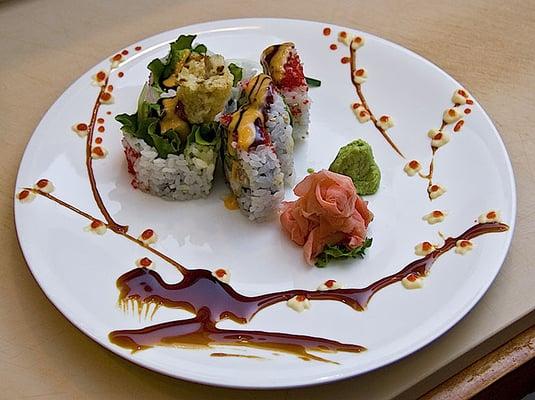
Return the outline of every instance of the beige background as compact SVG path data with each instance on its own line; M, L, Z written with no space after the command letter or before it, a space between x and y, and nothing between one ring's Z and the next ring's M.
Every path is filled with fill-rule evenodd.
M353 1L204 1L194 0L172 1L43 1L0 1L0 185L2 249L3 260L0 277L0 398L106 398L255 399L280 398L305 399L361 397L366 398L387 398L413 387L404 397L412 397L426 390L535 319L533 315L474 350L476 346L535 308L535 276L532 267L535 256L534 233L535 136L532 132L535 104L535 2L525 1ZM26 143L44 112L72 81L104 57L138 40L161 31L197 22L247 16L274 16L321 20L364 30L394 41L428 58L463 83L488 111L501 133L513 161L519 194L517 227L512 249L497 280L479 305L455 328L424 350L398 363L358 378L319 387L271 392L238 391L208 387L170 379L135 366L113 355L90 340L68 323L47 300L29 274L17 244L12 217L12 201L16 171Z

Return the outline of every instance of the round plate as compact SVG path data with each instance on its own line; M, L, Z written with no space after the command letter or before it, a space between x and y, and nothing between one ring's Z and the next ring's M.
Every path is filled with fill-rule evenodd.
M432 202L427 198L427 180L406 175L403 169L408 160L419 159L425 171L432 157L427 130L440 127L444 110L452 106L452 93L462 86L430 62L397 45L363 32L316 22L278 19L240 19L197 24L160 34L125 48L129 53L110 76L115 103L101 106L98 116L104 118L103 146L110 152L105 159L94 161L96 180L106 206L116 221L129 225L134 236L151 227L160 236L156 247L191 268L230 268L232 285L237 291L249 295L294 288L314 289L328 278L343 282L344 287L362 287L398 270L417 257L413 247L423 241L441 244L439 232L456 237L472 225L479 215L491 209L501 211L502 220L512 228L507 232L484 235L473 240L474 250L462 256L451 250L437 261L421 290L406 290L399 282L375 294L365 312L357 312L343 304L325 301L313 302L310 310L299 314L281 303L263 311L242 328L312 335L365 346L368 350L360 354L340 353L322 355L335 363L302 360L295 356L247 348L186 349L159 347L133 354L108 342L110 330L137 328L160 322L192 317L188 312L161 308L151 321L123 312L117 305L116 278L134 267L135 260L148 255L146 250L109 231L103 237L83 231L89 221L40 196L28 205L15 200L16 225L22 250L33 275L51 301L74 325L100 344L134 363L175 377L213 385L256 388L290 387L331 381L361 374L407 356L446 332L476 304L498 273L510 244L515 217L515 187L511 164L499 134L480 105L475 101L460 132L447 127L451 141L436 153L434 181L448 188L445 194ZM221 175L207 199L184 202L167 202L132 189L120 141L121 133L113 115L134 111L138 93L148 74L147 63L168 53L168 43L182 34L198 34L197 41L228 58L242 58L257 61L262 50L270 44L293 40L304 62L306 75L322 80L321 87L309 90L312 101L310 138L296 145L295 159L297 182L307 175L307 168L327 169L340 147L359 137L371 144L383 177L378 194L365 197L376 217L368 231L374 242L365 258L335 263L323 269L307 266L300 249L283 234L277 221L260 224L251 223L238 212L226 211L222 199L227 191ZM83 75L57 100L39 124L26 149L17 178L17 191L45 177L55 183L54 195L101 219L93 199L84 163L85 141L71 131L72 124L88 121L99 88L91 85L91 78L98 70L110 68L108 57ZM358 99L349 77L349 65L341 62L350 50L336 39L341 30L365 37L366 45L358 50L358 65L367 68L368 78L361 88L376 116L391 115L396 125L387 131L407 158L398 156L372 123L359 123L350 106ZM157 271L170 283L182 279L175 269L153 257ZM433 210L447 211L447 218L441 224L429 225L421 217ZM256 356L262 358L210 357L213 351ZM226 319L217 326L235 328L240 325ZM327 25L333 31L328 37L322 33Z

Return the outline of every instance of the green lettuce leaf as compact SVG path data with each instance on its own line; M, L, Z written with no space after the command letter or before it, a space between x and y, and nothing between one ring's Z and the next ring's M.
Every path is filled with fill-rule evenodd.
M152 86L156 88L160 91L164 91L163 90L160 85L160 83L163 79L162 77L165 69L165 65L160 59L156 58L149 63L147 67L151 72L152 74L152 79L153 81Z
M200 44L193 48L193 51L198 53L201 54L206 54L207 50L207 48L204 44Z
M137 113L133 114L131 114L124 113L116 116L115 118L118 122L122 124L122 128L121 128L124 132L134 135L137 130Z
M309 77L305 77L306 82L309 87L320 87L321 85L321 81L317 79Z
M166 159L169 154L178 154L180 149L180 140L178 134L174 130L170 130L161 135L157 135L155 127L154 129L151 124L148 129L148 133L153 141L153 145L158 153L159 157Z
M372 243L372 238L366 238L364 242L361 246L354 249L350 249L343 245L339 245L327 246L317 257L315 263L316 267L322 268L326 266L331 260L335 259L339 259L354 258L359 257L363 258L365 254L367 248L371 247Z
M241 82L243 75L243 69L235 64L234 63L230 63L228 67L230 71L234 78L233 81L233 86L235 87L240 80Z

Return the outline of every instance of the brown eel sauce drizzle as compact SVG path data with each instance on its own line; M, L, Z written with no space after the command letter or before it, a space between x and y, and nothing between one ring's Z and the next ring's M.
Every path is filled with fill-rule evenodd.
M185 320L168 322L134 330L120 330L111 332L109 336L112 342L133 352L160 345L195 346L208 346L212 344L224 344L245 345L267 349L284 351L314 359L306 350L359 352L365 349L360 346L345 344L325 339L279 333L238 330L222 330L215 327L215 322L228 318L240 323L247 323L261 310L277 303L286 301L294 296L301 295L311 300L324 300L341 302L358 311L363 311L374 294L392 284L399 282L408 275L426 276L434 263L440 256L453 248L458 240L469 240L486 233L503 232L509 229L507 225L497 222L476 224L457 237L447 238L442 246L423 258L415 260L399 271L381 279L363 288L351 288L326 291L313 291L296 289L253 296L245 296L237 292L229 285L212 276L210 271L202 269L188 270L180 282L173 284L166 283L157 272L143 268L134 269L121 276L117 281L121 302L132 300L140 305L150 303L169 308L180 308L197 314L196 318Z
M95 126L96 124L98 113L101 103L101 99L104 94L109 94L107 90L108 86L109 76L110 74L108 73L103 84L100 89L92 110L90 122L88 126L88 131L86 141L86 149L85 162L88 175L89 181L95 202L105 219L109 228L115 232L119 233L120 232L126 233L128 229L128 226L121 225L115 222L109 213L102 199L98 189L92 165L93 158L92 157L92 146Z
M374 114L371 110L368 104L362 91L361 84L354 80L354 73L356 69L356 55L357 49L353 47L351 42L349 46L350 51L350 55L349 59L350 65L350 78L363 107L364 107L369 114L372 121L377 129L392 148L397 153L403 158L406 158L394 142L390 137L386 131L378 123L377 119Z
M99 193L92 167L91 148L93 133L100 105L99 99L106 89L100 89L91 117L86 144L86 165L90 184L96 204L104 216L106 227L115 233L135 243L175 267L184 276L180 282L171 284L165 282L157 272L143 267L131 270L118 278L119 304L125 310L130 303L137 303L140 316L142 307L147 306L146 315L150 304L155 304L154 313L158 307L188 310L196 315L192 318L156 324L140 329L112 331L109 335L110 342L134 352L157 346L171 346L195 348L219 345L245 346L293 354L305 360L330 361L309 353L309 351L330 352L340 351L356 353L366 350L362 346L316 337L276 332L217 328L216 323L224 318L243 324L247 323L261 310L299 295L309 299L341 302L358 311L363 311L374 294L386 287L400 281L409 274L425 276L439 257L454 247L458 240L468 240L487 233L508 231L508 225L499 222L479 223L473 226L456 238L447 238L442 246L425 257L415 260L399 271L362 288L351 288L326 291L315 291L296 289L253 296L246 296L236 292L229 284L219 281L210 271L203 269L190 270L165 254L127 233L127 226L116 223L110 215ZM92 222L100 220L93 216L58 198L38 188L24 188L76 213ZM364 100L363 105L369 110Z

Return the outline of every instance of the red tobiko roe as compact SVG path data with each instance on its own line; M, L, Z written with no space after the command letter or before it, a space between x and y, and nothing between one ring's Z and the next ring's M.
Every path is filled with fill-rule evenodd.
M146 229L146 230L142 232L141 237L143 240L147 240L151 238L153 236L154 232L152 229Z
M299 87L306 86L306 83L303 68L301 64L299 56L296 54L291 54L288 59L284 67L284 76L279 85L283 88L288 89L294 89Z
M307 175L293 190L298 197L297 201L283 202L280 218L281 225L292 241L303 247L305 259L309 264L313 264L316 258L328 245L343 244L352 249L361 246L366 237L367 227L373 218L373 214L367 209L367 203L359 197L351 178L326 170Z
M143 267L149 267L152 263L152 262L149 258L145 257L143 257L143 258L139 260L139 264Z

